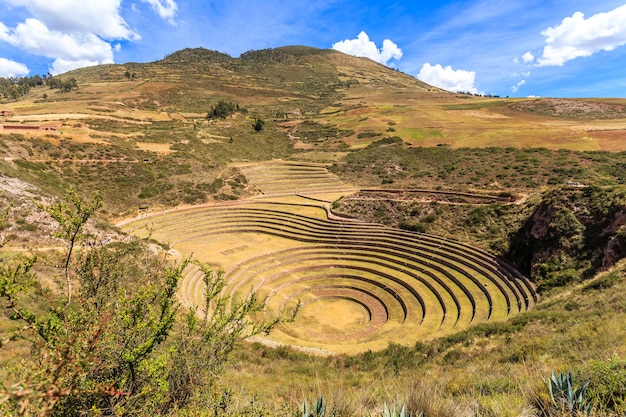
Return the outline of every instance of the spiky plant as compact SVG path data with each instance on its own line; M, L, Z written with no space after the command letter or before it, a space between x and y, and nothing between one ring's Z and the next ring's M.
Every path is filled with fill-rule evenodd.
M324 413L325 409L324 408L323 395L320 395L313 409L313 402L310 406L307 403L306 398L303 402L302 411L302 417L324 417Z
M554 406L567 409L568 412L572 413L575 411L584 413L584 415L589 415L593 405L586 399L587 390L589 382L585 381L577 387L574 386L573 380L571 372L557 374L553 371L551 376L547 382L551 399Z

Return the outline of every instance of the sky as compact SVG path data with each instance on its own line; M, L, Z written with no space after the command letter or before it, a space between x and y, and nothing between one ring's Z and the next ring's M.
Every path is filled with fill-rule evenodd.
M292 45L303 45L326 49L331 48L353 55L366 57L449 91L515 97L626 97L626 2L606 0L481 0L445 1L266 0L0 0L0 78L50 74L55 75L80 67L107 63L150 62L187 47L204 47L237 57L246 51Z

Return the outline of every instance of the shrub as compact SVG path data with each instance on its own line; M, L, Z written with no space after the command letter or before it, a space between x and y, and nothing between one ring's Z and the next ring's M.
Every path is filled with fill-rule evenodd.
M611 287L618 282L620 278L619 273L615 272L607 273L603 275L586 284L582 289L584 293L592 291L597 291L604 290Z
M561 373L557 375L553 371L551 377L546 381L553 407L560 411L566 411L571 414L581 412L586 416L591 412L592 404L588 400L587 390L590 382L584 382L578 386L574 386L571 371L566 374Z
M265 125L265 121L261 118L260 117L256 117L254 122L253 127L255 131L259 132L263 130Z
M399 145L403 143L403 138L396 136L391 137L387 137L371 142L366 148L373 148L380 147L386 145ZM381 134L375 133L360 133L357 138L363 138L379 136Z
M422 233L426 233L427 231L427 225L421 222L412 222L408 220L402 220L398 225L399 228L404 230Z
M58 280L58 291L46 291L40 285L35 273L31 271L35 258L6 259L0 251L0 300L9 313L14 325L0 340L0 349L18 338L30 343L30 356L20 361L20 372L0 383L0 415L109 415L142 416L180 410L197 400L203 409L212 409L215 415L222 415L230 397L230 391L220 388L217 376L224 371L232 351L239 341L258 333L267 333L279 320L252 322L249 318L265 306L253 291L243 300L231 300L221 294L224 287L223 272L214 273L207 265L199 264L204 284L202 314L198 308L189 309L186 315L180 315L176 294L178 283L189 261L171 265L140 241L120 242L88 248L77 253L71 251L84 236L82 228L102 203L97 195L86 201L71 188L66 194L66 200L47 206L48 213L60 224L58 236L66 240L65 280Z
M209 119L221 118L224 119L231 115L240 110L239 104L231 101L225 100L219 100L217 104L212 106L210 111L208 113L206 118Z

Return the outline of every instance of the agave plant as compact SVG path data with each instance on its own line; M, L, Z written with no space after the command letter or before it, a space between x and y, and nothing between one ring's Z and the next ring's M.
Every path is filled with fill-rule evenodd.
M310 404L310 407L307 403L306 398L303 402L302 411L302 417L324 417L324 413L325 409L324 408L323 397L321 394L316 403L313 409L313 403Z
M551 376L547 382L551 399L553 403L556 407L565 407L571 414L575 411L584 413L584 415L589 415L593 405L586 399L587 390L589 382L584 382L577 387L574 387L573 379L570 371L566 374L561 373L557 375L553 371Z
M394 406L393 410L388 407L386 403L384 403L383 414L382 412L382 417L412 417L412 413L411 412L407 412L406 405L404 405L399 413L397 411ZM415 417L423 417L423 412L421 412Z

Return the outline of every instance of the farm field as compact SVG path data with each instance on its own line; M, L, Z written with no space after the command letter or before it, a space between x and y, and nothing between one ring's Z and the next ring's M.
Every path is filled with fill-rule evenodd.
M484 252L470 246L439 238L333 216L329 209L331 201L354 189L339 181L320 165L274 162L239 166L261 194L252 199L158 213L123 223L122 229L139 237L151 237L176 251L181 258L191 256L224 270L227 284L223 292L234 300L244 299L251 290L268 300L266 308L259 318L289 317L299 308L295 321L283 324L262 341L270 345L281 344L319 353L351 353L384 349L389 343L400 341L410 344L443 336L475 324L514 316L531 308L537 300L532 284L511 267ZM202 274L198 267L189 266L179 288L181 301L188 306L202 305Z

